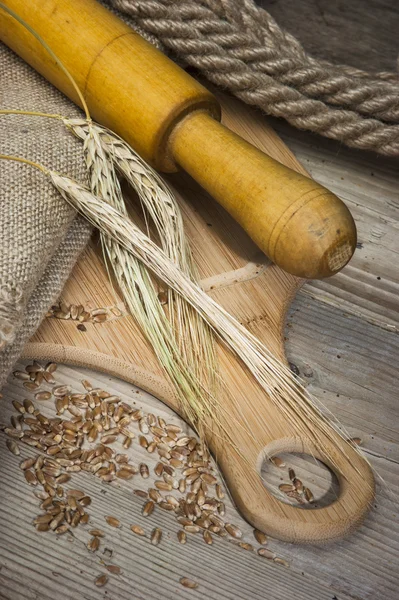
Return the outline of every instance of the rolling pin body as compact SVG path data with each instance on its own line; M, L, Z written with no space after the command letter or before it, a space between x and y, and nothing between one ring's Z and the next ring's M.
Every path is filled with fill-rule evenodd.
M42 37L72 75L83 94L94 119L113 130L127 141L148 161L161 171L170 172L182 167L194 177L240 223L255 242L271 259L288 272L303 278L319 278L334 274L348 262L356 247L356 229L348 209L336 196L312 180L291 170L253 147L218 122L220 111L218 103L211 93L120 20L93 0L5 0L4 4L14 11ZM0 8L0 39L79 105L79 99L69 80L39 42L20 24Z

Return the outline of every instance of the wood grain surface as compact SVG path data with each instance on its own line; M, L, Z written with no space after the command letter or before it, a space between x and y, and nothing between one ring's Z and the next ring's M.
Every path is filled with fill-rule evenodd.
M303 0L299 5L297 0L256 0L256 2L270 12L280 26L300 40L307 52L316 57L337 64L347 64L370 72L387 71L395 72L397 68L398 49L397 44L397 33L399 26L399 7L396 0L349 0L345 2L332 2L328 0Z
M133 464L145 463L150 467L151 478L144 480L137 474L132 481L107 484L92 476L80 473L74 474L68 486L82 489L91 496L90 523L62 536L37 532L31 522L41 510L18 465L21 459L34 455L33 449L21 444L21 457L13 456L5 447L5 435L0 433L0 498L2 513L0 521L0 598L7 600L96 600L103 598L118 600L144 600L204 598L215 600L265 600L286 600L287 596L303 600L330 600L339 589L331 588L329 582L317 582L314 577L301 574L300 562L290 556L293 547L280 545L271 540L268 547L289 562L289 568L278 565L216 537L212 546L205 545L201 535L188 535L188 542L183 546L178 543L176 535L180 528L173 515L156 508L153 514L145 519L141 513L144 501L132 493L134 489L146 490L153 486L156 454L150 454L135 442L128 451ZM56 373L57 383L68 383L77 391L82 390L81 379L89 379L92 384L117 394L125 401L183 427L188 434L191 430L172 410L155 398L132 385L110 376L86 370L60 366ZM14 412L11 401L27 395L21 382L12 379L3 391L7 401L1 404L1 420L8 419ZM243 539L257 547L252 530L240 516L227 496L225 519L239 526L244 533ZM93 579L105 572L104 563L121 566L121 576L111 576L108 585L98 590ZM106 532L96 555L87 551L88 532L93 526ZM157 526L163 530L163 539L158 547L151 545L149 539L150 531ZM199 583L198 590L187 590L178 583L183 575ZM110 528L104 520L108 514L118 518L122 524L119 529ZM131 523L141 525L146 533L145 539L130 532ZM40 409L43 414L54 416L53 403L41 402ZM313 474L305 469L300 472L311 481ZM349 600L349 596L339 593L339 600Z

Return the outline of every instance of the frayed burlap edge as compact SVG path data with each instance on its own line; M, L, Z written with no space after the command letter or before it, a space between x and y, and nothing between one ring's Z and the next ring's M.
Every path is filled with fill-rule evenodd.
M56 301L76 261L88 242L92 231L91 226L82 217L77 216L73 221L64 239L49 262L45 271L29 299L19 326L16 331L14 341L0 352L0 389L4 384L10 371L21 353L25 344L38 328L49 306Z
M16 333L17 328L21 325L23 314L23 293L22 288L11 281L4 280L0 280L0 350L13 341Z

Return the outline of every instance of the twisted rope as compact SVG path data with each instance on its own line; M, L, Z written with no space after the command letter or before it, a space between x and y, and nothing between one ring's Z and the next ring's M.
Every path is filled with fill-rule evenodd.
M187 65L195 67L211 81L251 105L257 106L272 116L285 118L292 125L339 141L349 146L390 156L399 156L399 81L394 73L369 73L343 65L335 65L310 57L294 37L280 28L270 14L250 0L107 0L111 5L131 17L135 26L157 40Z

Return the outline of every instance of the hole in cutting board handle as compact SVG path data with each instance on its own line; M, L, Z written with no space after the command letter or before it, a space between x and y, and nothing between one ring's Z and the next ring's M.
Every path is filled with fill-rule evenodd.
M280 501L301 509L309 510L328 506L338 499L340 489L338 479L334 472L323 462L309 454L297 452L293 453L281 452L274 456L286 466L278 466L268 458L264 459L261 468L261 474L265 487ZM295 488L287 494L283 490L291 487ZM296 483L299 490L294 487ZM281 490L281 485L286 487Z
M293 438L281 438L269 443L262 451L258 459L258 469L265 487L276 499L295 508L310 510L328 507L339 499L343 491L341 487L342 479L332 466L324 458L312 443ZM275 466L270 458L277 458L283 461L284 467ZM311 491L310 502L306 500L306 487ZM280 489L280 485L293 486L292 491L287 487ZM289 473L291 468L294 473ZM293 492L287 494L286 491Z

